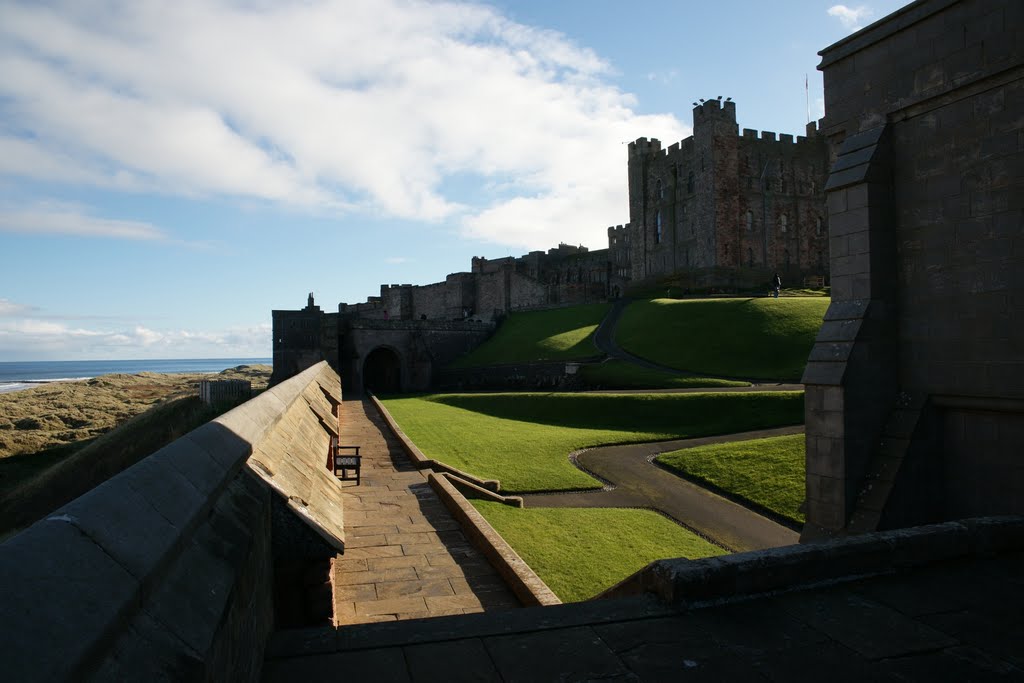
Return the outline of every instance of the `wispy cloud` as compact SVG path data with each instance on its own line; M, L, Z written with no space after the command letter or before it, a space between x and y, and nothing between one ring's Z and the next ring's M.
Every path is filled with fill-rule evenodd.
M576 243L603 234L602 227L625 218L622 141L646 135L676 141L689 132L673 115L637 116L633 98L605 81L610 65L561 34L517 24L486 5L392 0L311 0L306 2L240 3L224 0L166 3L88 3L60 0L46 4L11 2L0 6L0 175L191 196L225 196L335 212L356 211L455 224L481 238L522 247L547 247L554 238ZM90 231L154 239L154 225L64 221ZM479 178L481 191L461 196L444 189L446 177Z
M674 69L666 71L661 71L649 72L647 75L647 80L660 83L664 85L667 85L675 81L678 75L678 71Z
M397 265L407 263L411 261L411 259L407 257L399 256L394 256L392 257L387 257L384 259L385 263L393 265Z
M174 329L170 330L156 330L140 324L114 328L99 328L76 326L56 321L26 317L5 317L0 314L0 357L29 359L29 357L70 359L87 358L250 357L265 357L270 355L271 328L268 324L208 331Z
M148 241L155 240L163 241L169 239L166 233L153 225L143 222L102 218L88 215L79 205L56 203L42 203L23 209L0 206L0 232L111 238Z
M36 309L33 307L17 303L5 298L0 298L0 317L23 316L32 314Z
M852 8L841 4L830 7L827 11L829 15L838 18L843 27L855 31L860 30L868 19L875 13L871 8L863 5Z

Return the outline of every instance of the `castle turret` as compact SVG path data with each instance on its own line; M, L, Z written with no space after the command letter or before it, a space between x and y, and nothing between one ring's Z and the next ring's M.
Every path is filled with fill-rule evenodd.
M649 215L650 211L649 194L654 190L650 186L650 169L661 152L661 142L657 139L640 138L628 145L628 179L629 209L631 232L631 244L635 246L631 251L631 278L638 280L648 277L645 254L648 250L647 227L654 217Z

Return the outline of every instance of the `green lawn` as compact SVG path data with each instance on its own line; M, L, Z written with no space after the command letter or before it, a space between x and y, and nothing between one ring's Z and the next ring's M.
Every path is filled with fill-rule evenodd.
M723 550L658 514L648 510L597 508L516 508L494 502L473 500L473 504L489 522L564 603L586 600L633 574L656 559L684 557L692 559L724 554Z
M671 373L647 368L624 361L612 359L598 364L583 365L579 370L581 378L586 386L610 389L650 389L749 386L749 382L700 377L679 376Z
M577 449L605 444L645 442L728 433L803 423L803 392L752 392L748 393L640 394L577 394L555 393L443 394L387 398L383 402L405 432L427 456L476 475L501 480L503 490L517 492L600 488L599 482L575 468L566 456Z
M804 524L804 515L798 509L805 498L805 435L798 434L683 449L658 456L657 462L697 480L709 483L727 492L754 503L798 524Z
M634 302L624 312L616 332L616 341L623 348L636 355L676 369L721 376L799 381L815 338L831 299L823 297L789 297L779 298L672 300L661 299Z
M593 343L593 333L609 309L609 304L593 304L557 309L512 313L504 320L492 338L452 364L451 368L470 368L496 364L537 361L574 360L592 357L600 353Z

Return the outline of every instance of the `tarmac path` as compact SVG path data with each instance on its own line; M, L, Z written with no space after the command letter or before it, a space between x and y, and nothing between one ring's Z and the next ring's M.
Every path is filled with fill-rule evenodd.
M661 453L710 444L802 433L803 425L709 437L641 444L600 447L569 456L575 465L611 484L600 491L529 494L523 494L524 503L530 507L637 507L657 510L730 550L737 552L796 544L799 540L798 532L753 510L654 464L653 459ZM619 299L612 307L595 332L595 345L610 357L643 367L683 376L708 376L667 367L633 355L617 345L614 338L617 325L625 308L632 302L628 299ZM802 390L804 385L752 380L743 380L751 382L751 386L739 387L617 391L611 390L594 393L663 393L742 392L773 390Z
M803 433L803 425L717 436L639 444L601 447L583 451L572 458L579 467L610 483L610 487L597 491L553 493L521 494L527 507L631 507L657 510L731 551L740 552L796 544L799 539L799 533L752 510L653 464L654 457L665 452L710 444Z

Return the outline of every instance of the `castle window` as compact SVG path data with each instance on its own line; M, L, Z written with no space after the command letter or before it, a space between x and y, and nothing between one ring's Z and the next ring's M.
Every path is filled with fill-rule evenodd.
M780 232L785 233L787 230L787 226L788 220L787 215L784 214L780 216L779 222L780 228Z
M753 222L754 218L753 216L753 212L748 210L746 214L746 229L751 232L753 228Z
M662 216L661 211L658 211L656 215L656 223L655 240L655 244L660 244L662 235Z
M754 265L754 259L753 252L752 248L748 248L748 265L751 267L755 266Z
M820 217L815 218L815 229L816 235L820 236L822 233L822 222Z
M784 179L780 179L780 193L785 193L786 191L786 183Z
M656 191L658 199L664 199L664 187L661 179L658 179L656 183Z
M701 155L701 170L704 171L705 169L705 159L704 155Z
M784 264L786 269L790 269L791 259L789 250L785 250L784 253Z
M687 192L691 195L694 191L694 174L692 171L688 173L687 184Z

